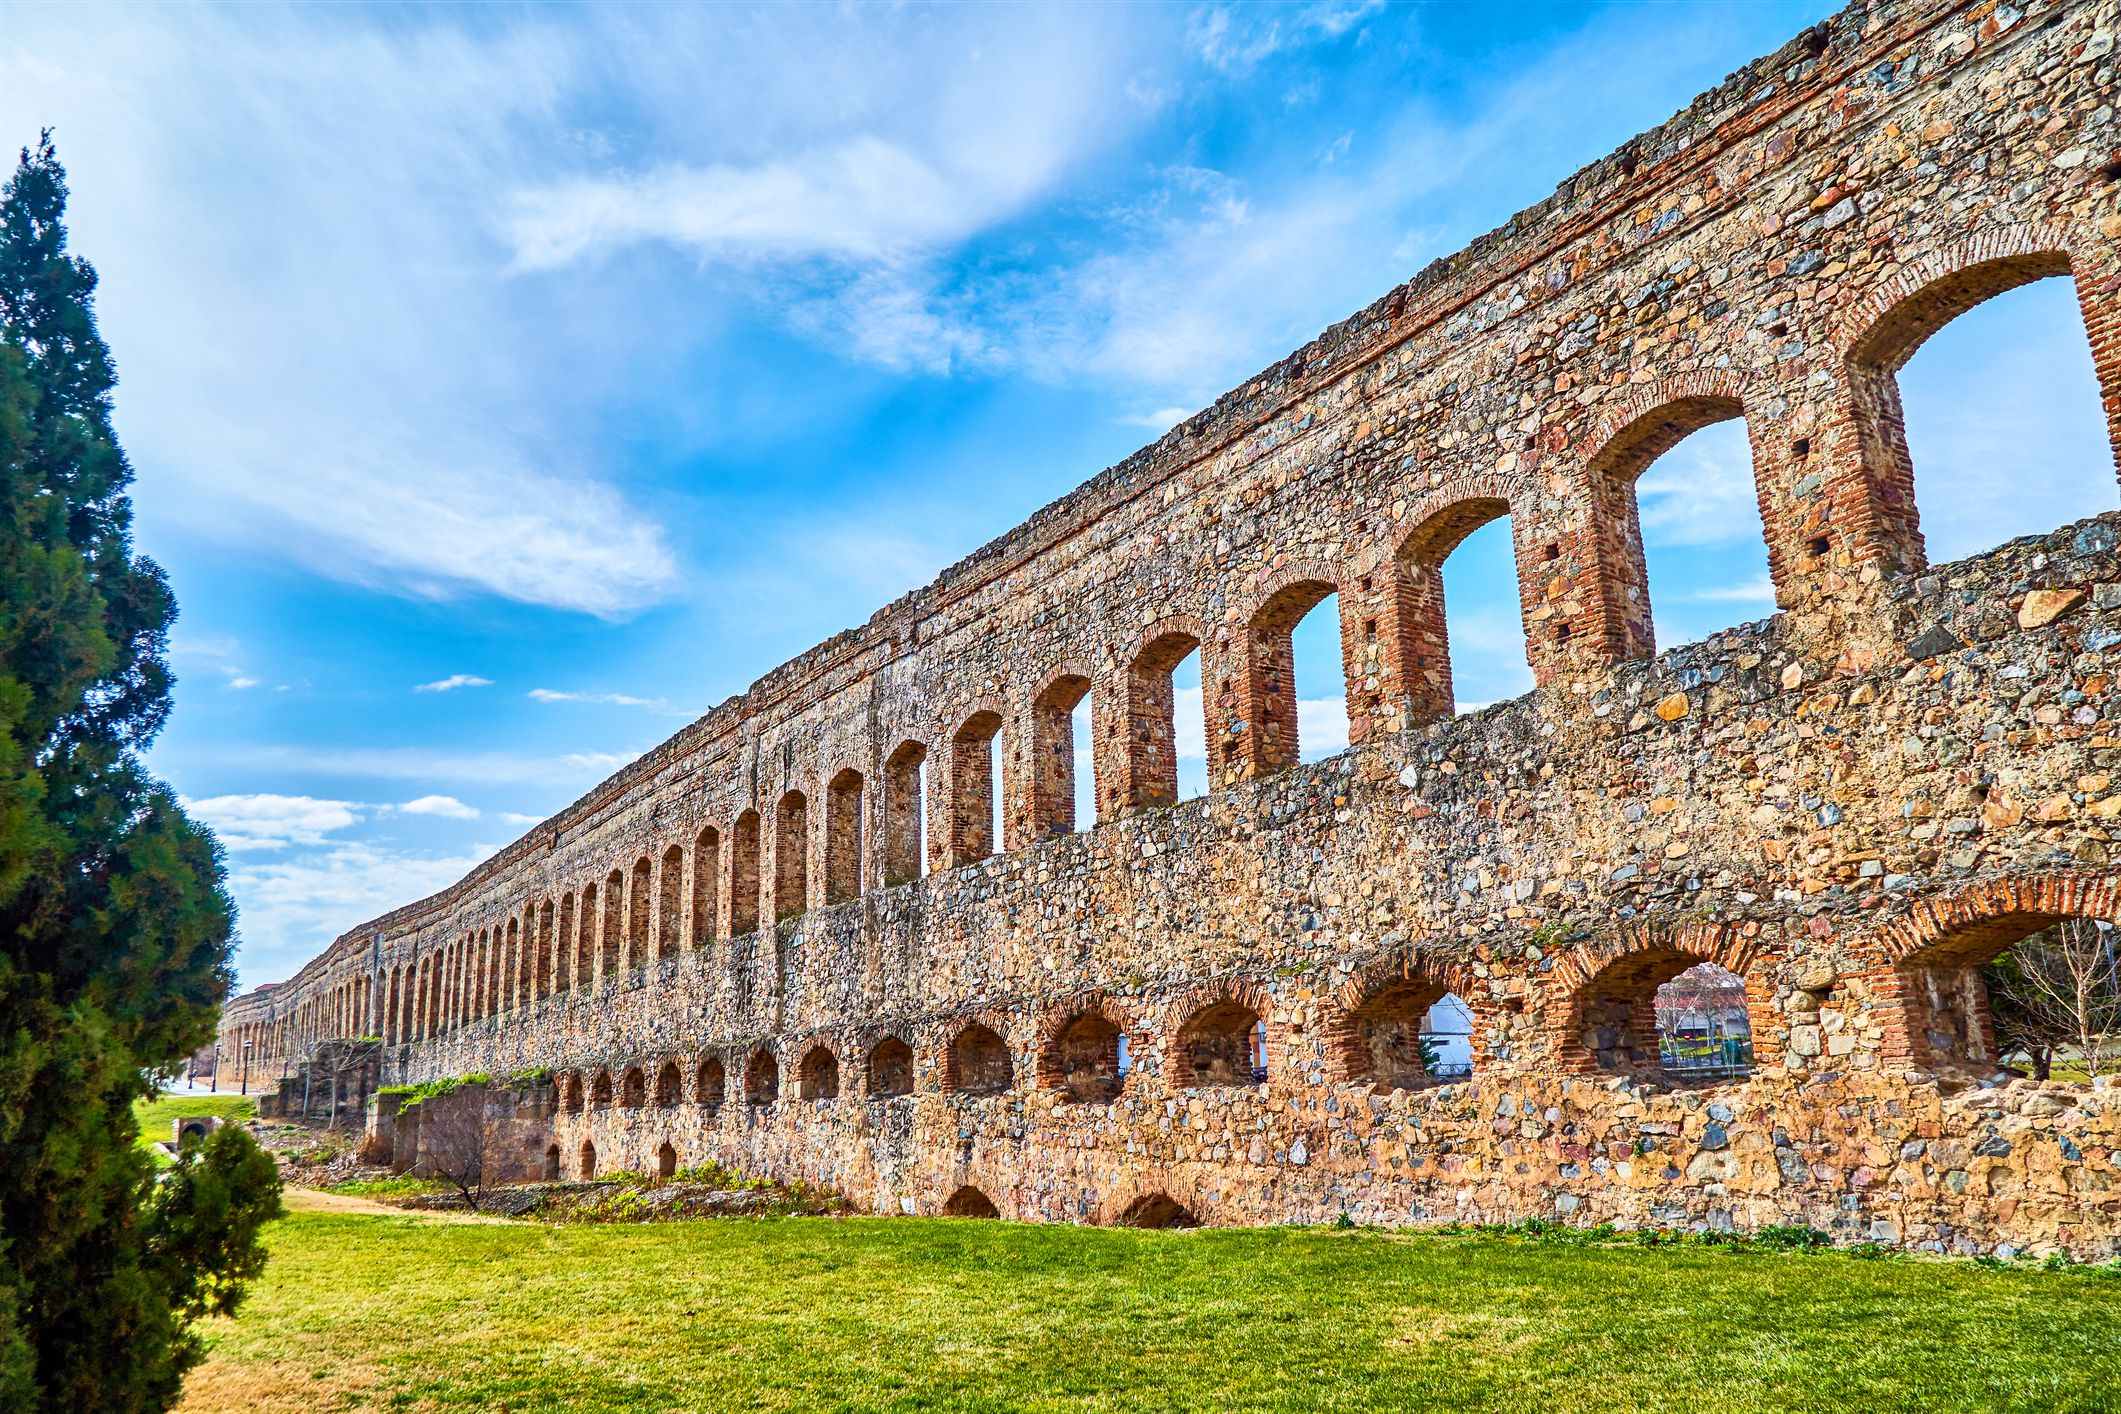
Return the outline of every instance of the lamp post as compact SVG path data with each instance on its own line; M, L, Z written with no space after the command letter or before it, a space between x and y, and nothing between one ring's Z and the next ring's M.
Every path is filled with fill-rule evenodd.
M217 1038L214 1044L214 1064L213 1071L210 1077L210 1093L218 1093L218 1063L221 1049Z
M252 1049L254 1042L246 1038L242 1046L242 1054L241 1093L247 1096L247 1088L248 1068Z

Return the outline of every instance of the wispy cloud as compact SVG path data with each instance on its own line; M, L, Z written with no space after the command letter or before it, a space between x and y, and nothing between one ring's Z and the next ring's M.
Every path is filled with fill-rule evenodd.
M481 687L491 685L491 680L484 677L460 673L435 681L416 685L412 690L417 693L442 693L469 687Z
M350 829L361 821L366 807L353 802L298 795L252 793L183 800L186 811L209 826L225 847L232 851L281 850L291 846L321 844L334 833Z
M651 709L659 711L670 711L668 702L662 699L652 699L612 692L581 692L536 688L525 694L532 700L547 703L585 703Z
M528 786L558 791L577 791L633 761L638 752L584 752L550 755L503 752L466 752L416 747L346 747L320 743L236 743L194 748L190 757L201 769L242 770L271 776L304 773L336 780L374 780L412 784L449 783L461 786Z
M478 819L481 813L475 808L451 796L432 793L401 804L396 808L405 814L463 820Z
M230 887L240 902L238 925L245 974L263 981L288 976L339 933L355 923L437 891L462 878L498 846L479 845L466 852L428 854L396 848L381 842L345 841L280 857L238 859L230 872Z

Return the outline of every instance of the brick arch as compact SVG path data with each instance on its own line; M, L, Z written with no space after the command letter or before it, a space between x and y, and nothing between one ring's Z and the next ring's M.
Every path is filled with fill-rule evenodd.
M871 1035L859 1051L862 1061L862 1088L865 1098L885 1098L912 1095L916 1082L916 1055L912 1042L901 1030L888 1028Z
M1587 1074L1606 1073L1609 1068L1583 1039L1586 1028L1596 1022L1601 1002L1611 1011L1623 1062L1610 1068L1632 1073L1658 1074L1651 999L1657 987L1702 962L1713 963L1744 980L1756 1064L1773 1064L1779 1059L1781 1031L1765 966L1774 954L1763 938L1746 936L1734 926L1702 922L1640 923L1593 937L1562 954L1543 980L1551 1049L1563 1070Z
M1219 1197L1211 1196L1203 1185L1184 1175L1169 1171L1141 1173L1122 1180L1099 1197L1093 1209L1092 1224L1101 1227L1117 1226L1137 1203L1161 1196L1169 1198L1185 1210L1200 1227L1233 1225L1237 1220Z
M868 881L864 856L867 828L864 817L870 802L868 777L858 765L844 759L822 775L823 837L820 848L825 902L828 906L860 898Z
M941 1090L946 1093L1006 1093L1019 1081L1017 1059L1008 1034L1006 1014L998 1009L989 1008L955 1018L938 1028L938 1074ZM975 1078L960 1074L959 1041L975 1028L984 1029L999 1040L1009 1066L1009 1085L999 1092L965 1090L965 1085Z
M1020 824L1011 816L1016 838L1032 843L1055 834L1067 834L1087 825L1076 817L1074 710L1102 685L1109 690L1109 678L1100 679L1093 666L1070 656L1031 684L1020 720L1025 724L1018 741L1008 744L1008 757L1017 763L1019 808L1028 812ZM1093 752L1100 745L1093 723Z
M2039 930L2074 919L2121 924L2121 877L2042 875L1991 879L1915 905L1906 916L1880 925L1868 948L1879 965L1867 978L1870 991L1883 1002L1883 1057L1887 1063L1929 1069L1993 1072L2001 1060L1981 967Z
M1129 811L1172 804L1179 799L1173 671L1186 656L1198 651L1203 685L1204 738L1213 739L1213 696L1205 690L1214 680L1217 661L1214 635L1203 620L1184 614L1170 614L1142 627L1120 650L1113 677L1113 690L1096 704L1101 735L1097 747L1097 786L1101 819L1115 819Z
M1365 1012L1376 1002L1408 993L1408 1009L1422 1016L1448 993L1459 997L1473 1014L1475 1065L1480 1064L1486 1010L1473 1004L1477 991L1470 970L1461 962L1442 955L1430 956L1411 946L1395 950L1357 969L1334 993L1323 1026L1325 1047L1334 1064L1334 1078L1350 1084L1379 1079L1364 1027Z
M994 776L992 740L1000 736L1006 762L1008 706L1000 696L987 694L964 701L937 738L948 745L942 830L931 831L930 852L937 867L953 867L976 862L996 852L1000 845L993 832L995 792L1002 792L1007 819L1004 781Z
M1538 682L1547 681L1546 661L1533 631L1533 613L1551 613L1533 574L1537 557L1525 536L1544 519L1524 504L1530 488L1516 478L1490 473L1467 473L1413 493L1401 528L1376 566L1351 577L1356 601L1346 613L1350 683L1361 685L1355 719L1374 721L1391 730L1450 718L1456 710L1442 575L1443 562L1472 532L1506 515L1511 519L1517 594L1528 662Z
M1137 1020L1130 1009L1101 990L1092 990L1052 1009L1039 1027L1034 1046L1034 1079L1038 1089L1072 1095L1078 1099L1104 1102L1117 1097L1125 1089L1126 1078L1117 1071L1117 1046L1120 1037L1138 1037ZM1106 1057L1089 1055L1085 1050L1090 1038L1070 1038L1079 1022L1099 1017L1111 1028L1111 1036L1095 1038L1098 1045L1110 1044L1110 1076L1086 1075ZM1101 1092L1100 1079L1109 1083L1109 1090Z
M1234 616L1237 630L1229 660L1221 665L1212 695L1216 705L1208 747L1212 767L1225 784L1286 769L1300 760L1294 669L1293 629L1310 610L1342 589L1342 569L1321 558L1282 556L1272 569L1248 585ZM1345 701L1352 708L1356 701L1346 617L1350 604L1342 596L1340 633ZM1359 739L1351 711L1350 740Z
M1774 501L1766 476L1757 399L1744 376L1728 369L1695 369L1646 383L1600 417L1584 447L1582 479L1589 514L1596 581L1596 618L1586 628L1597 635L1597 647L1611 659L1649 657L1656 652L1650 590L1635 483L1656 459L1699 430L1734 419L1746 425L1764 540ZM1777 555L1770 544L1770 577L1781 583L1787 555Z
M2121 274L2121 254L2074 223L2026 223L1998 226L1910 258L1856 302L1833 340L1843 375L1832 460L1833 485L1806 530L1812 545L1846 560L1878 560L1911 573L1927 565L1896 374L1928 338L1959 315L2002 293L2035 280L2061 276L2073 277L2099 383L2117 475L2121 475L2121 307L2110 291Z
M1241 1008L1253 1014L1264 1029L1270 1058L1280 1023L1276 998L1267 988L1252 979L1235 977L1192 987L1165 1004L1162 1040L1167 1082L1171 1088L1187 1088L1211 1082L1196 1074L1193 1050L1194 1034L1201 1020L1229 1008Z

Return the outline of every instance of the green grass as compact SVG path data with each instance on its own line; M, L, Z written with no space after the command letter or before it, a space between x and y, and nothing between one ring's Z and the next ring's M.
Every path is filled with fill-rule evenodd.
M1918 1410L2083 1411L2121 1408L2121 1280L2104 1273L1991 1271L1959 1263L1854 1260L1847 1255L1579 1246L1498 1238L1278 1229L1160 1233L941 1220L791 1219L603 1227L301 1212L273 1230L270 1269L238 1321L214 1323L215 1355L194 1377L188 1410L397 1409L544 1411L979 1411L1536 1409L1554 1411Z
M171 1138L175 1119L194 1116L214 1116L230 1122L242 1122L256 1117L256 1104L253 1098L236 1095L210 1095L174 1095L134 1102L134 1113L140 1129L138 1142L141 1148L150 1152L158 1166L166 1166L170 1161L155 1145Z

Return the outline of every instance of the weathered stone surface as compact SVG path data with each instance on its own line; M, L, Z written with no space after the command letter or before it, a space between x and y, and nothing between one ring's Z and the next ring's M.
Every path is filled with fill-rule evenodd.
M2082 588L2034 590L2027 594L2018 611L2017 620L2020 628L2036 628L2045 626L2085 601L2089 592Z
M275 1068L333 1036L382 1034L392 1080L548 1068L558 1077L548 1131L564 1166L649 1168L659 1152L827 1186L874 1212L981 1211L1048 1221L1149 1220L1174 1202L1204 1221L1522 1217L1743 1226L1785 1221L1950 1250L2121 1252L2117 1097L2102 1089L2050 1114L2001 1082L1977 966L2048 920L2121 915L2113 868L2121 730L2121 573L2110 516L1945 566L1926 563L1892 371L1939 324L1985 297L2042 276L2075 277L2112 428L2121 442L2121 274L2104 163L2059 158L2115 150L2113 2L2026 7L1885 2L1847 11L1725 85L867 622L774 671L441 893L351 929L285 984L230 1004L222 1038ZM1732 416L1748 424L1778 615L1656 655L1633 502L1634 477L1687 431ZM1455 718L1438 565L1468 531L1510 514L1534 693ZM1655 986L1704 959L1744 978L1758 1068L1707 1090L1664 1074L1648 1021ZM1351 748L1316 765L1298 760L1290 629L1337 593ZM1177 805L1170 667L1199 649L1212 794ZM1408 1061L1412 1023L1448 990L1474 1015L1474 1076L1441 1084ZM1070 711L1090 694L1097 821L1074 822ZM2019 607L2047 592L2079 596L2069 613L2021 626Z

